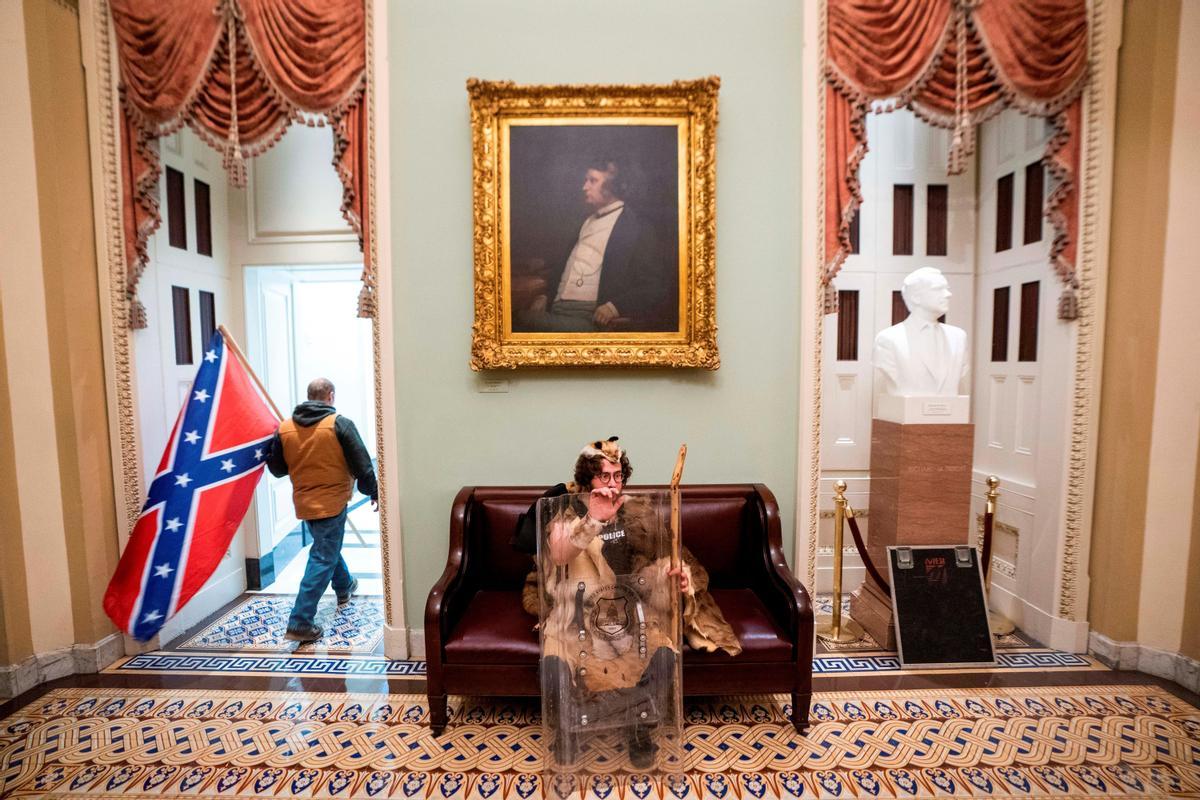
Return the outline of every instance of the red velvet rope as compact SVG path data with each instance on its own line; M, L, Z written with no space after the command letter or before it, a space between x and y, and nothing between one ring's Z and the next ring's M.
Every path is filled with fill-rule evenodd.
M856 549L869 575L886 596L890 596L890 585L882 576L875 566L865 546L855 517L849 514L847 518Z
M992 540L994 523L994 512L985 512L983 523L984 525L984 534L981 559L984 571L985 580L990 573L991 563Z

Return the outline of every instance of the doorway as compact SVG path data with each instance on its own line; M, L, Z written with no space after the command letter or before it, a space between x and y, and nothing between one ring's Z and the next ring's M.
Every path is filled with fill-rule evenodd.
M141 452L144 474L152 474L209 338L220 323L238 341L283 417L307 397L308 382L322 376L336 386L337 412L355 423L374 464L378 465L372 320L356 316L362 269L356 237L339 213L340 190L335 173L322 156L333 146L328 130L298 128L252 164L246 189L227 186L218 154L186 129L163 140L161 194L164 228L150 238L152 262L142 281L150 326L135 333L139 423L146 446ZM368 498L352 496L343 555L359 583L354 602L339 608L331 588L319 605L316 623L327 631L320 641L300 648L283 638L312 541L293 513L290 481L264 473L253 504L215 573L195 597L164 625L158 640L171 650L344 654L381 652L384 622L380 521Z
M336 386L337 412L353 421L376 464L376 438L373 391L374 383L370 320L355 317L352 312L360 286L358 265L338 266L281 266L245 267L244 274L247 324L247 356L259 372L268 391L285 416L306 397L307 382L318 377L326 377ZM290 479L266 475L256 494L257 541L249 546L247 590L293 595L299 587L311 542L305 526L293 515ZM343 555L364 596L383 596L379 522L369 499L356 491L351 500Z
M385 621L380 519L369 498L356 491L352 494L341 554L359 585L349 603L339 604L333 588L329 585L318 603L314 623L322 628L322 636L312 643L298 644L284 639L288 621L306 568L312 541L307 524L295 518L291 480L263 473L245 529L245 591L168 646L173 651L278 654L338 660L348 656L381 656ZM247 358L279 411L286 417L307 397L307 385L315 378L325 378L334 384L336 412L354 423L378 471L373 389L372 322L354 315L360 272L359 265L244 266L242 271L245 320L244 347Z

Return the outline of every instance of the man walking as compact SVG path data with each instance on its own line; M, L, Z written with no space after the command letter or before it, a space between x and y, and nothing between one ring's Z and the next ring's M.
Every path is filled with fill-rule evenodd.
M307 522L313 540L305 571L287 628L285 639L309 643L322 637L324 630L313 622L319 599L332 582L339 606L348 603L358 587L341 555L345 526L355 478L361 492L372 500L374 510L378 511L378 487L370 457L353 422L337 413L333 405L335 390L329 379L316 378L307 387L308 400L295 408L292 418L281 423L272 443L266 465L277 478L291 474L296 517Z

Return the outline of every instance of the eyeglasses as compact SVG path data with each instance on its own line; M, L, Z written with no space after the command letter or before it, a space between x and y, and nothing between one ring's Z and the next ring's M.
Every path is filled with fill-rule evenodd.
M611 483L621 483L623 480L623 474L619 472L612 473L602 472L595 476L599 481L606 484Z

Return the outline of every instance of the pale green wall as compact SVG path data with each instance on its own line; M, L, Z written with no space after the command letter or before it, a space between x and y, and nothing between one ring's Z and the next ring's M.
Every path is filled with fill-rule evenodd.
M635 466L634 482L667 482L679 443L689 443L686 483L762 481L775 490L782 512L786 553L791 554L796 470L800 236L800 67L802 3L792 0L692 0L520 1L412 0L389 5L392 220L400 472L408 624L420 628L426 595L445 563L449 511L453 495L464 484L548 484L567 479L579 447L589 439L619 434ZM717 309L722 367L717 371L566 370L509 372L509 394L481 394L482 376L468 369L472 318L472 260L471 150L466 83L468 77L529 83L660 83L714 74L721 78L717 157Z

